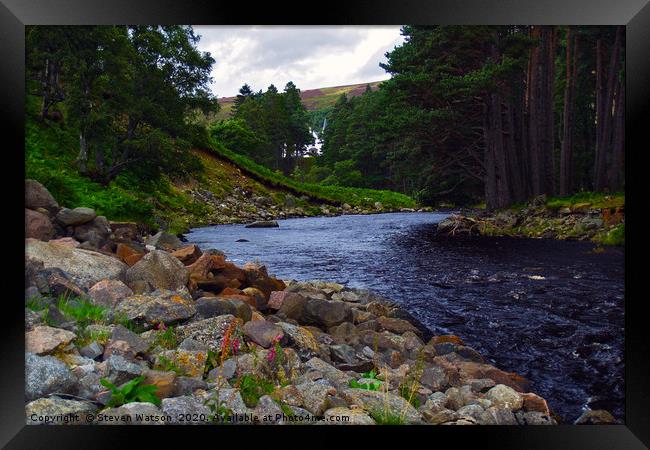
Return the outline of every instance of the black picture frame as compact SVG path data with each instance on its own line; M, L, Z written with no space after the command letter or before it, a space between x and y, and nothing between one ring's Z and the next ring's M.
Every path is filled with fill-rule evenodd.
M25 232L21 220L23 201L21 186L24 178L24 90L24 24L177 24L211 25L249 23L258 24L483 24L626 25L626 165L627 193L625 351L626 379L626 419L624 425L600 426L516 427L376 427L371 436L381 439L394 436L408 444L441 446L445 440L479 445L483 448L505 448L638 449L650 446L650 373L648 369L650 346L643 306L646 296L631 296L633 285L642 283L644 265L632 264L632 257L642 254L641 226L634 221L643 195L635 187L641 174L641 156L648 146L643 135L648 125L648 107L650 96L650 5L646 0L528 0L352 1L332 1L316 4L313 13L307 3L258 5L199 0L51 0L0 0L0 87L3 101L0 110L5 130L2 141L3 181L5 208L3 219L5 260L2 307L0 389L0 444L8 448L84 448L113 447L132 442L133 437L146 437L151 448L157 440L164 442L173 434L192 432L191 446L199 434L223 446L225 435L249 446L251 437L276 440L287 445L312 445L321 441L330 446L351 438L351 433L368 433L368 429L296 427L218 427L218 435L213 427L138 427L136 434L133 427L30 427L25 425L24 406L24 320L20 282L24 266L23 240L16 238ZM13 245L9 254L8 243Z

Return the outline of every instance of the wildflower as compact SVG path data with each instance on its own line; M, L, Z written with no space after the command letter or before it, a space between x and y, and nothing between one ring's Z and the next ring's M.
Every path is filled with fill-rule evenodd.
M271 347L267 356L267 358L269 362L273 362L275 358L276 354L276 349L275 347Z
M239 339L234 339L232 343L232 347L233 355L237 355L240 343L239 344Z

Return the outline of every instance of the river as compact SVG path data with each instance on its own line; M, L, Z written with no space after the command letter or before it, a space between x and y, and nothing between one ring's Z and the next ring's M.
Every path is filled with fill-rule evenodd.
M194 229L185 237L203 249L216 248L225 252L229 259L239 264L249 261L260 261L278 278L304 280L320 279L336 281L354 287L371 289L401 304L436 334L456 334L501 369L516 372L532 381L532 390L547 398L551 407L566 422L575 420L586 407L610 410L617 418L624 419L624 253L622 248L608 248L596 253L592 243L510 238L453 238L436 236L433 225L448 215L439 213L394 213L387 214L308 218L281 220L279 228L246 228L242 225L223 225Z

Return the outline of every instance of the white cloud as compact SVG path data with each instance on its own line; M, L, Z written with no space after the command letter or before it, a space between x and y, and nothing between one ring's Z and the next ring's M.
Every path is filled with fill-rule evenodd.
M379 62L385 61L384 54L403 42L398 26L194 26L196 32L202 36L198 44L199 49L210 52L215 60L212 73L213 80L212 91L219 97L236 95L242 84L247 83L255 90L265 90L272 83L281 90L288 81L293 81L301 90L382 80L390 77L379 66Z

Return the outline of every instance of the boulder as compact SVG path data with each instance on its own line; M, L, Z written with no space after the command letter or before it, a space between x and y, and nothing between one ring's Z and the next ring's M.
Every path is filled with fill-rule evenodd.
M256 288L263 292L265 299L265 301L262 307L266 307L266 301L269 298L272 291L282 291L287 286L280 280L270 277L265 266L252 263L246 263L243 267L245 274L245 281L246 286Z
M44 268L58 268L70 276L71 280L81 287L87 289L102 279L123 279L128 267L118 259L97 252L76 248L72 248L34 239L26 239L25 254L26 259L37 264L42 263Z
M276 339L282 339L284 335L282 328L268 321L250 321L244 324L243 329L244 334L252 341L265 348L271 347Z
M25 207L34 210L41 208L47 209L50 213L55 213L59 209L59 205L54 198L42 184L35 180L27 179L25 182Z
M616 424L617 422L615 418L606 410L586 410L573 424L580 425L599 425Z
M141 385L152 385L157 387L156 396L161 399L174 396L175 390L175 385L176 373L173 371L162 371L145 369L143 373L145 378Z
M116 312L124 314L129 319L150 326L160 323L168 325L177 323L193 317L196 312L193 301L187 295L172 291L155 291L150 294L144 295L136 295L128 297L121 301L116 307Z
M50 240L55 234L54 228L48 216L40 212L29 209L25 209L25 234L26 238L32 238L44 241Z
M93 246L97 248L105 244L111 233L110 225L105 216L98 216L86 223L74 227L74 237L81 242L88 242Z
M64 238L53 239L49 241L49 243L59 245L65 246L66 247L75 248L79 247L80 243L78 241L71 237L62 237Z
M195 304L197 315L203 318L207 318L229 314L239 318L246 322L250 321L252 317L252 311L250 307L247 303L237 299L224 299L217 297L203 297L196 300Z
M396 318L392 318L383 316L377 317L377 321L381 326L382 328L393 333L399 334L403 334L408 331L419 333L419 330L410 323L408 321Z
M96 213L94 209L83 207L78 207L73 209L63 208L56 214L56 220L64 226L74 226L83 224L91 221L96 218Z
M327 424L336 425L374 425L375 421L367 414L358 410L354 410L344 407L335 407L325 411L324 415L327 419Z
M182 370L185 376L194 377L202 378L207 360L207 351L201 350L190 350L179 349L175 350L170 350L161 352L156 355L156 362L159 363L162 357L170 361L181 370Z
M315 299L310 299L305 303L304 314L301 318L296 318L299 322L309 324L314 324L328 328L338 325L344 322L352 322L352 317L351 308L343 302L335 301L330 301Z
M220 351L223 337L227 330L234 320L239 320L232 315L223 315L201 320L179 326L175 329L179 340L190 338L206 345L212 351Z
M85 419L87 414L94 414L99 408L92 402L88 401L70 400L54 396L47 398L42 398L33 401L25 405L25 409L27 424L39 425L42 424L68 424L75 425L86 424ZM78 420L74 419L78 416Z
M188 271L180 261L168 253L160 250L154 250L146 255L126 271L125 280L127 285L136 291L135 287L138 281L146 282L152 290L159 289L178 290L183 288L187 285L189 275Z
M208 418L213 414L209 408L200 400L191 396L178 396L180 397L168 398L163 399L161 406L162 412L173 418L168 424L179 425L187 425L206 424L210 423Z
M517 411L523 407L523 400L521 395L512 388L502 384L498 384L492 388L485 394L485 398L491 401L494 406L498 408L508 409L512 411Z
M328 397L331 396L336 395L336 389L326 384L317 382L308 382L297 385L296 388L303 400L304 407L311 413L318 416L322 415L328 407Z
M127 343L129 348L133 351L131 352L136 355L141 353L143 354L147 352L149 345L141 336L133 332L122 325L116 325L113 329L111 337L111 341L122 341Z
M88 291L88 295L94 304L106 307L112 309L122 300L133 295L133 291L120 280L110 279L104 279L93 285Z
M372 414L387 417L385 416L399 417L407 424L419 424L423 423L422 417L414 407L406 400L400 396L389 392L372 391L361 389L350 388L344 389L340 392L341 397L350 405L355 405Z
M75 333L65 330L48 326L35 326L33 330L26 333L26 351L39 355L43 355L51 353L58 349L63 347L70 343L76 337Z
M103 411L99 414L95 416L95 423L99 424L114 425L164 425L166 422L166 415L157 407L154 404L145 402L131 402L117 408L110 408Z
M180 249L183 245L179 238L174 235L161 231L156 234L145 240L145 245L155 247L155 249L161 250L172 251Z
M71 394L75 392L77 379L63 362L54 356L38 356L32 353L27 352L25 355L25 398L28 400L34 400L48 395L52 393L66 393Z
M269 220L265 221L256 221L249 224L245 225L246 228L268 228L279 227L279 225L277 221L272 220Z
M122 356L116 355L111 355L106 361L107 378L114 384L118 386L131 380L143 374L143 370L142 366L130 361Z
M197 261L199 257L201 257L202 253L198 246L194 245L190 245L179 249L170 254L175 257L180 261L186 266L192 264Z

